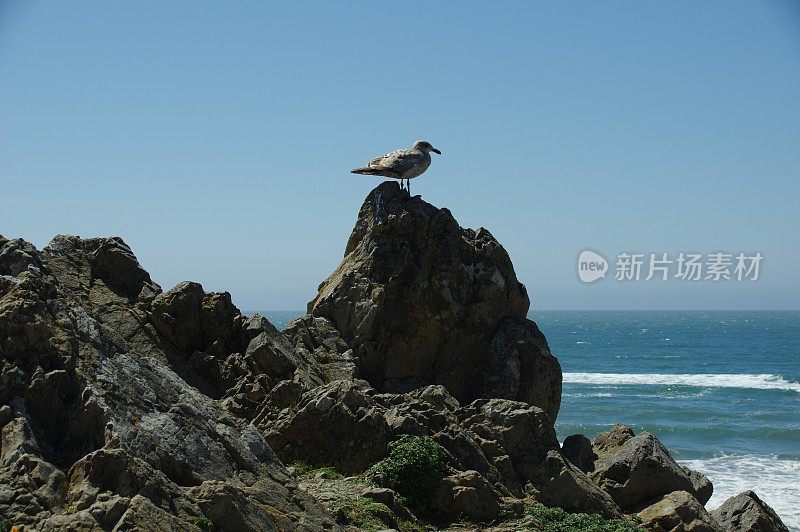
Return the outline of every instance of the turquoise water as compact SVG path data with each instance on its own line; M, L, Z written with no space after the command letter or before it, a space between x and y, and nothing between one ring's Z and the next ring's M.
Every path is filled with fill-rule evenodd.
M716 487L708 508L716 508L725 498L751 488L772 506L793 530L800 530L800 346L800 312L547 312L530 313L546 336L553 352L560 360L564 374L562 404L556 426L560 439L579 432L591 437L618 421L632 426L636 432L647 430L655 433L670 450L675 459L707 474ZM264 312L279 329L303 312Z

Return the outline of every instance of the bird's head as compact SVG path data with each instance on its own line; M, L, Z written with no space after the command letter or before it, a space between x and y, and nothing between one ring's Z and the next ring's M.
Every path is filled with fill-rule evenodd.
M441 155L441 151L435 148L427 141L419 140L414 143L413 148L425 152L433 152L437 154Z

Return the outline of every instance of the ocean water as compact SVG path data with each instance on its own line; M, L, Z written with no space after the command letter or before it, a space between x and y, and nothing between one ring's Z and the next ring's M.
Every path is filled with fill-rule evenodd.
M564 376L562 403L556 425L559 439L579 432L591 438L617 422L631 426L637 433L646 430L654 433L667 447L676 460L707 475L714 483L714 495L705 507L715 509L727 498L750 488L773 507L791 530L800 531L800 312L615 312L535 311L530 314L547 337L552 351L560 360ZM262 312L280 329L303 312L267 312Z

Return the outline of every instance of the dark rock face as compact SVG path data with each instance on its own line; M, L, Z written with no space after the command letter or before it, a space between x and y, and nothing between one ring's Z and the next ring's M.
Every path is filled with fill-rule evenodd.
M711 512L711 516L717 520L726 532L788 532L788 528L769 505L763 501L752 491L746 491L734 497L729 498L717 509Z
M238 529L292 530L338 529L331 516L297 488L260 433L202 390L219 390L222 396L228 395L225 378L194 371L189 360L208 357L220 361L221 369L238 358L247 361L246 347L261 334L280 334L266 326L255 327L236 310L227 294L205 294L199 285L187 282L164 294L140 266L126 244L120 239L88 239L60 236L41 252L22 240L0 239L0 402L2 406L2 450L0 456L0 516L35 530L83 529L88 530L188 530L197 517L204 516ZM291 373L283 368L273 379L268 368L229 365L238 368L236 383L266 379L266 386ZM281 346L296 357L285 338L280 337Z
M701 503L690 493L683 491L676 491L666 495L657 502L642 510L638 515L641 520L642 527L652 532L664 532L680 530L686 532L724 532L714 518L710 516Z
M594 469L594 461L597 457L593 450L591 440L581 434L569 436L565 439L562 448L563 455L573 464L586 474Z
M360 376L382 392L404 392L429 384L442 384L463 404L484 396L514 399L540 407L554 420L560 404L561 374L559 363L550 353L547 342L534 323L526 319L530 301L524 286L518 280L506 251L487 230L462 229L447 209L437 208L401 190L396 183L385 182L370 193L363 205L340 266L320 287L318 295L307 308L312 316L328 318L353 351Z

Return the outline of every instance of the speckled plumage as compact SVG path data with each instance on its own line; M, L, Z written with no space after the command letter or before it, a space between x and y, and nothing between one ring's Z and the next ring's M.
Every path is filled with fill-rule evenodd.
M424 173L431 164L430 152L442 154L427 141L417 141L411 148L395 150L382 156L377 157L369 161L366 167L352 169L351 173L389 177L407 181Z

